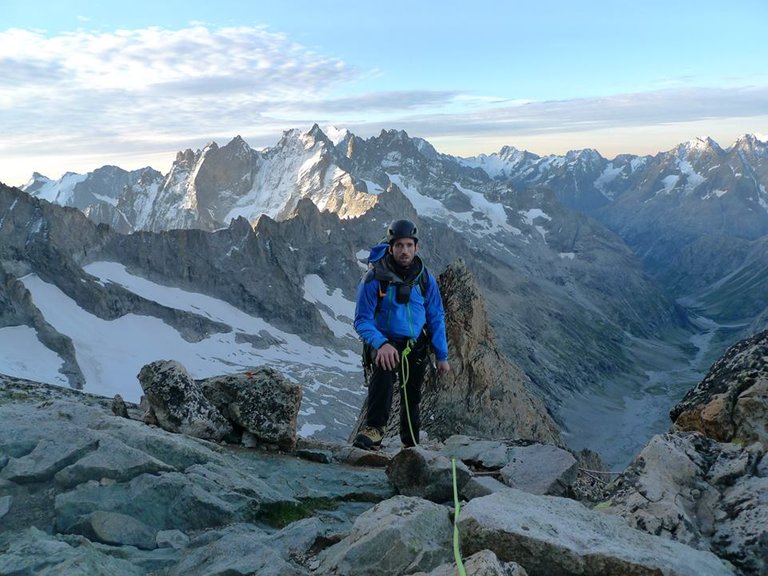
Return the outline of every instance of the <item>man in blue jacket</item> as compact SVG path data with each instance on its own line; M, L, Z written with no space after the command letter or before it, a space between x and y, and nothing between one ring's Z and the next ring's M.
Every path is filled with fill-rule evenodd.
M438 374L445 374L450 371L443 305L436 279L428 272L418 254L418 238L416 225L408 220L396 220L387 229L388 247L384 256L376 261L358 287L354 326L364 345L365 358L370 367L367 402L367 415L365 424L352 444L363 449L376 449L381 443L390 414L394 384L400 382L400 438L404 447L418 445L420 425L419 405L423 378L427 366L430 346L434 349Z

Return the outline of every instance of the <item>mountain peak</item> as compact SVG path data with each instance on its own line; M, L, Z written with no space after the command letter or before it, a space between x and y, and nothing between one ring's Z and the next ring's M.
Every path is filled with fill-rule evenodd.
M681 144L677 147L678 152L688 152L699 151L701 152L713 150L719 152L722 150L718 143L710 137L703 138L701 137L696 137Z
M571 150L566 153L566 160L571 161L579 161L592 162L602 160L604 159L598 151L592 148L584 148L586 149L575 150Z
M764 136L755 134L744 134L738 138L732 148L741 151L759 155L760 156L768 156L768 136Z

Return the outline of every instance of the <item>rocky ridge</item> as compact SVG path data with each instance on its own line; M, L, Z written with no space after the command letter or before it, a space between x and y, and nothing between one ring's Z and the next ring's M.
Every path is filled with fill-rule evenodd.
M439 574L452 568L452 544L450 493L452 467L458 467L457 481L464 504L457 524L467 562L497 565L496 574L606 573L606 569L627 573L704 574L734 574L733 569L712 554L641 532L567 498L544 495L573 481L572 468L539 472L537 480L514 487L476 472L478 461L500 472L526 455L501 443L454 437L443 443L401 451L372 453L341 445L300 443L292 453L276 452L263 442L255 451L240 444L216 443L144 424L151 411L127 404L127 418L114 414L109 399L3 377L0 387L0 516L0 572L11 574L55 574L83 568L90 574L285 574ZM156 387L169 373L154 369L143 385ZM154 399L151 413L157 414L166 401ZM208 427L198 426L186 429L203 437ZM529 451L528 468L542 457Z

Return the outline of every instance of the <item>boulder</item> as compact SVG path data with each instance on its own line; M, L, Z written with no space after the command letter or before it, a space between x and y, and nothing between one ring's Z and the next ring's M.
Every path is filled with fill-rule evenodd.
M611 498L596 507L601 511L621 515L634 527L649 533L662 536L704 550L711 550L719 556L728 560L746 574L762 574L768 572L768 538L764 527L768 525L768 478L755 475L758 464L764 456L759 442L745 448L734 444L720 443L696 432L656 435L620 476L609 487Z
M36 483L52 479L57 473L96 448L98 444L98 437L90 431L82 431L70 427L66 427L51 437L40 439L29 453L10 459L6 466L1 470L0 476L17 484Z
M342 574L346 576L399 576L421 571L429 571L453 558L452 547L452 537L453 531L448 508L420 498L404 496L396 496L378 504L357 518L349 535L321 553L317 574Z
M151 550L157 547L156 538L158 532L133 517L122 514L97 510L83 517L71 527L70 532L83 535L92 541L119 546L134 546L141 549Z
M526 446L517 446L509 448L508 457L509 462L500 471L502 481L509 486L534 494L561 496L567 495L570 487L576 480L578 469L578 462L574 456L566 450L555 446L536 443Z
M137 377L144 392L149 412L148 418L155 421L165 430L211 440L221 440L233 431L230 424L204 394L199 386L180 363L173 361L156 361L143 367Z
M125 576L144 576L148 571L126 560L100 551L86 540L74 543L67 542L65 538L55 535L51 535L35 527L30 527L22 531L0 533L0 574L36 575L49 576L60 574L105 574Z
M515 562L502 562L491 550L482 550L461 561L466 573L473 576L527 576L525 569ZM415 576L455 576L458 572L456 562L452 564L444 564L428 573L421 572L413 575Z
M296 444L297 420L302 398L302 386L289 381L274 369L263 367L246 373L213 377L201 381L200 385L204 395L230 423L235 430L243 430L253 435L258 442L277 445L281 449L289 451L294 449Z
M580 503L564 498L534 495L513 488L469 501L461 512L458 524L464 554L470 555L485 549L493 551L501 561L514 561L520 564L530 576L563 576L574 574L585 576L603 576L607 574L689 576L723 576L735 574L733 568L710 552L696 550L682 544L638 531L628 526L623 519L590 510Z
M416 496L440 503L453 501L453 464L451 460L435 452L417 446L400 451L392 460L387 469L387 475L399 494L410 496ZM456 483L460 490L469 479L471 474L466 466L459 460L455 465L456 473Z

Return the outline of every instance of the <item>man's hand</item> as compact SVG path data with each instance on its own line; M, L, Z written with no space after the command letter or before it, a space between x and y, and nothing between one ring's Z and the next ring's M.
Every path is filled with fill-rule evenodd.
M388 343L386 343L378 349L376 359L375 361L378 366L386 370L392 370L396 368L399 362L399 354L396 348Z
M447 374L450 370L450 365L448 361L446 360L440 360L438 361L437 362L437 371L440 376Z

